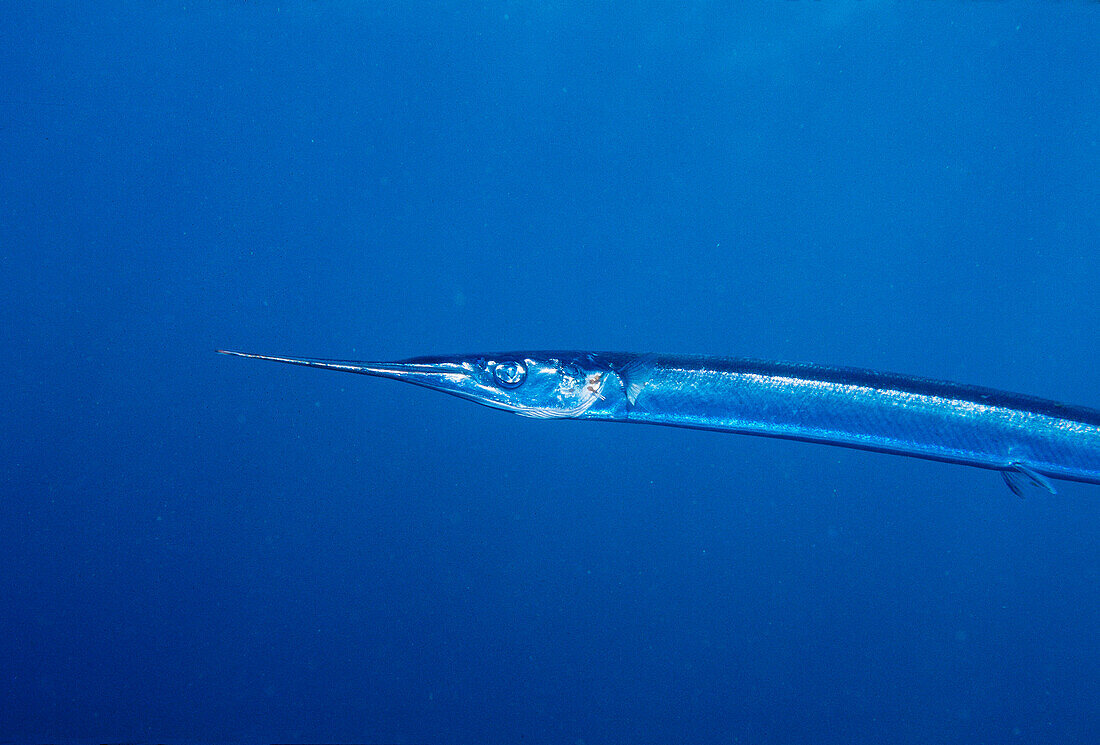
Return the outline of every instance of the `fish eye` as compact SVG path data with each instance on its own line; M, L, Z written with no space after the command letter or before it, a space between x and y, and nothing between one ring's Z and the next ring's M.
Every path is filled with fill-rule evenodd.
M524 382L527 373L525 365L518 361L507 361L498 363L492 366L492 373L497 384L506 389L516 388Z

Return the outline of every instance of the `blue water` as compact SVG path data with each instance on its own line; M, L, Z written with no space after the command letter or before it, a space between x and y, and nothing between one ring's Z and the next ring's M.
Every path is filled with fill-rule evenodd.
M526 420L397 383L216 356L214 348L364 359L531 348L576 348L739 355L870 367L969 382L1100 407L1100 43L1100 3L977 2L551 3L221 2L0 4L0 418L0 740L17 742L698 743L1080 743L1100 741L1100 488L1070 483L1017 500L992 472L812 445L672 429Z

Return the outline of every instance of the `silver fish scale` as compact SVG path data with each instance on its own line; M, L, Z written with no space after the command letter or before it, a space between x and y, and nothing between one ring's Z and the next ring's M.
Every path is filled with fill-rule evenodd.
M1003 470L1019 465L1053 477L1100 483L1100 426L1090 422L1097 412L1011 394L902 376L803 365L700 358L694 366L682 358L666 361L660 358L628 418L633 421L805 440L901 454ZM1048 412L1063 412L1066 416L1053 416Z

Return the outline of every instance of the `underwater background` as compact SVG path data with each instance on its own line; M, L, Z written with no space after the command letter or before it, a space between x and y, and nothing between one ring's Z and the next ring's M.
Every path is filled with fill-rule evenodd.
M1100 407L1100 4L1093 2L333 2L0 3L0 418L0 742L720 743L1100 742L1100 487L1060 482L1058 495L1013 496L994 472L829 447L686 430L522 419L400 383L216 356L214 349L375 360L434 354L549 348L720 354L870 367L1000 388Z

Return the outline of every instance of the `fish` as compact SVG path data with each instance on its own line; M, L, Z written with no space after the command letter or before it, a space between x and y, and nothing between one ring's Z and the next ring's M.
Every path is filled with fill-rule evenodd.
M871 370L729 357L577 351L531 351L476 355L422 356L395 362L373 362L265 355L220 349L220 354L393 379L432 389L497 409L539 419L570 419L650 424L780 438L914 457L999 471L1007 487L1019 497L1031 488L1056 493L1052 479L1100 484L1100 410L976 386Z

